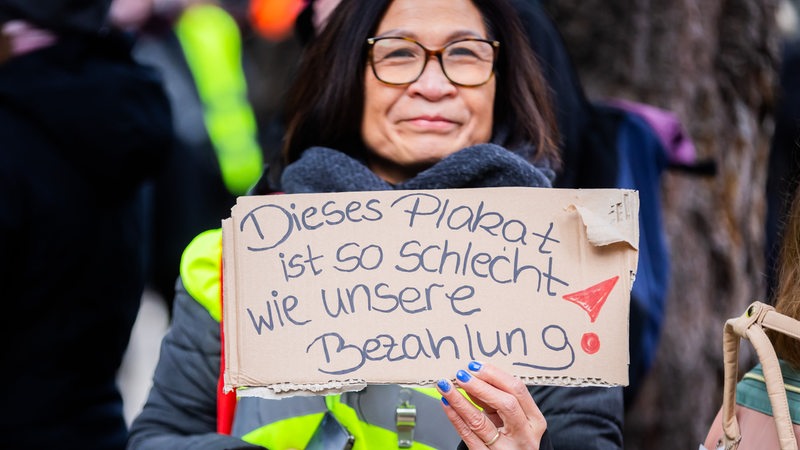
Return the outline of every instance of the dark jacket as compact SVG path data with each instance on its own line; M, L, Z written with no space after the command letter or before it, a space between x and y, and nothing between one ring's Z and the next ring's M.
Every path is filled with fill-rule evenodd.
M130 447L135 450L249 448L243 441L216 433L217 405L216 393L220 370L220 325L200 302L214 302L210 299L195 299L188 294L182 283L178 283L171 327L163 340L151 390L145 407L132 425ZM535 169L520 157L494 144L479 144L452 154L408 181L392 186L380 179L363 164L334 150L317 147L306 150L300 160L288 166L283 174L282 187L289 193L314 192L336 192L366 190L506 186L550 186L546 171ZM622 448L622 428L623 406L622 388L540 386L531 388L531 392L548 423L548 434L555 449L610 450ZM218 277L217 260L206 254L200 266L213 276ZM194 281L205 289L215 283ZM452 448L458 447L458 437L454 435ZM182 265L188 266L189 257Z
M162 342L159 362L153 378L153 386L144 409L132 426L130 448L140 450L178 449L197 450L261 448L247 444L235 437L216 434L217 407L216 394L220 363L219 325L199 303L189 295L179 282L174 305L173 321L169 332ZM622 422L623 400L621 388L584 387L586 388L540 386L529 389L548 422L548 433L554 449L588 449L605 450L622 449Z
M167 100L154 73L130 60L130 44L121 37L86 38L64 37L54 46L17 57L0 65L0 262L0 283L6 320L2 332L4 373L0 379L2 403L0 418L0 441L4 448L124 449L127 434L116 377L136 317L143 286L143 205L140 194L144 181L156 171L171 145L171 120Z

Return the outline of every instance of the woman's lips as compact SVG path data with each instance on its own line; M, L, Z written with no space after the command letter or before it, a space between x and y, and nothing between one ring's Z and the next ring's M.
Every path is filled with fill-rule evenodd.
M415 129L422 131L445 132L449 131L458 126L457 122L445 118L440 116L419 116L408 119L407 122Z

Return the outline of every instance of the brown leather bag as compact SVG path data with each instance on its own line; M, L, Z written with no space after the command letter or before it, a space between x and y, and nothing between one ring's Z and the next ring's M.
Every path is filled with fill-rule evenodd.
M723 338L724 368L723 402L722 407L710 429L705 441L705 447L709 450L723 449L728 450L770 449L797 450L800 440L800 426L792 424L784 382L777 356L764 330L765 328L788 335L800 340L800 322L775 311L773 307L760 302L753 302L742 316L725 321ZM769 416L757 411L737 406L735 401L738 372L739 343L741 338L748 339L752 344L761 363L773 415ZM771 422L775 424L775 428L769 426Z

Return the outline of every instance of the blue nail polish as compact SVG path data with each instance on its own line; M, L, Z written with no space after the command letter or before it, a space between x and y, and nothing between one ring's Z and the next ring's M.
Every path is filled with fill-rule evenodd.
M438 386L442 392L449 392L451 386L448 380L442 379L443 380L439 380L437 384Z
M459 380L463 382L467 382L471 379L471 375L465 371L463 370L459 370L456 375L456 376Z
M475 372L479 371L482 367L482 364L479 362L475 361L471 361L468 365L468 369L474 372Z
M442 397L441 398L442 403L446 406L450 406L449 403L446 398Z

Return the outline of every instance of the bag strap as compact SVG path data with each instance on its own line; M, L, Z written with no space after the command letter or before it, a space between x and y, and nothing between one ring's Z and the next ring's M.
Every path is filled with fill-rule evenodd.
M722 418L725 450L736 449L741 439L741 433L735 414L735 398L738 375L738 355L740 338L748 339L752 344L762 365L767 390L776 424L781 450L798 450L793 428L780 366L772 344L765 332L765 328L788 335L800 340L800 322L777 312L769 305L759 302L753 302L742 316L725 321L723 337L724 371Z

